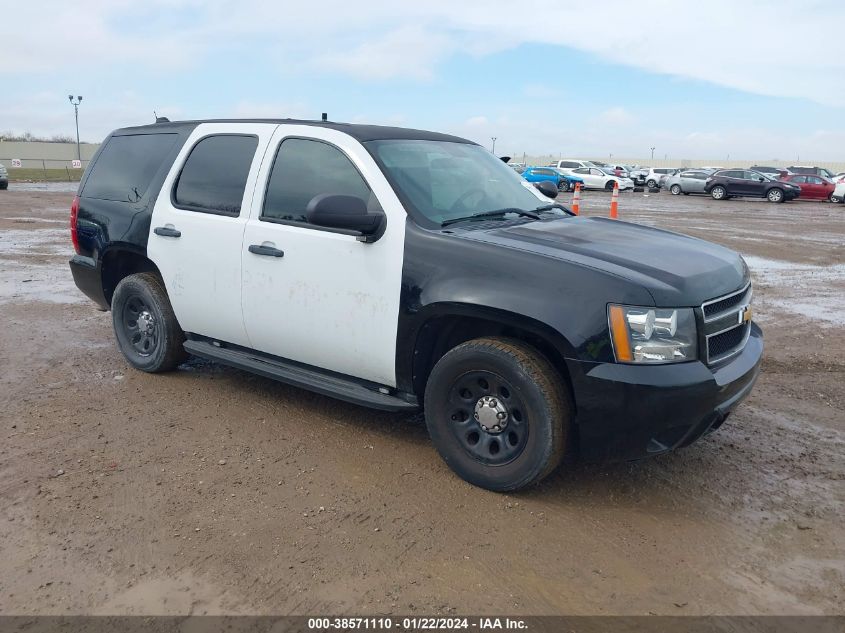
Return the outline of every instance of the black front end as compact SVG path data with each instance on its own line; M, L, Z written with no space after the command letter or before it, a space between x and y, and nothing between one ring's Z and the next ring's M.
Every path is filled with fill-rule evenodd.
M759 374L764 346L762 330L751 320L751 284L734 293L706 302L695 311L699 337L699 359L691 362L648 365L568 361L577 403L577 422L581 456L588 460L636 460L686 446L720 426L732 411L750 392Z

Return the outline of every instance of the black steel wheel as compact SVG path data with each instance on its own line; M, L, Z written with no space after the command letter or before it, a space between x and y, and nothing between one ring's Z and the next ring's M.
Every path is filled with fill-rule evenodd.
M562 457L572 410L567 388L558 371L535 349L519 341L499 338L483 338L463 343L445 354L436 364L426 385L425 400L426 423L434 444L443 459L460 476L472 484L495 491L512 491L537 483L555 469Z
M152 273L138 273L125 277L117 286L112 301L112 320L119 348L132 366L145 372L158 372L172 370L187 358L183 345L185 338L173 311L162 282L158 276Z

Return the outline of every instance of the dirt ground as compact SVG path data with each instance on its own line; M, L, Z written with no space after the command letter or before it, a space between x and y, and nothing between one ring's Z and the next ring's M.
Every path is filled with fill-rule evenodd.
M0 612L5 614L248 613L275 614L378 613L417 614L845 614L845 205L801 202L724 201L662 194L622 194L620 218L693 234L733 247L746 256L755 278L755 316L767 335L764 369L754 392L719 431L684 450L635 464L570 465L530 492L503 496L471 487L449 472L430 444L421 417L372 412L211 363L194 361L169 375L148 375L128 368L113 341L110 314L98 311L74 288L66 262L71 252L66 223L72 192L14 189L0 194ZM585 195L585 214L606 214L610 197L599 193Z

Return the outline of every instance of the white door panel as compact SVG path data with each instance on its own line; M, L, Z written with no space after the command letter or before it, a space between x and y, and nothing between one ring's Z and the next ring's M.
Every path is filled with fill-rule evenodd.
M199 125L187 140L164 183L154 208L148 244L148 256L159 268L177 319L185 331L245 346L250 346L243 319L241 302L243 234L251 205L261 160L277 124L209 123ZM249 171L239 217L233 217L176 208L171 201L171 193L182 167L195 144L205 137L219 134L239 134L259 137ZM154 228L163 226L174 228L182 234L178 238L155 235Z
M400 202L371 157L358 141L338 131L325 128L282 124L274 135L261 169L243 244L243 312L249 338L256 349L288 359L390 386L396 386L395 358L406 213ZM377 241L369 244L358 241L355 237L299 225L281 224L260 220L266 185L279 143L287 137L321 140L338 147L358 169L377 198L387 217L386 233ZM249 246L266 243L284 251L284 257L259 256L249 252Z

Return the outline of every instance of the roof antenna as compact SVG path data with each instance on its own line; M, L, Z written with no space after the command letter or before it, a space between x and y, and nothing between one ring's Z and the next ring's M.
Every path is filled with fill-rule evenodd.
M322 114L322 121L324 121L324 122L328 120L326 111L325 113L324 111Z

